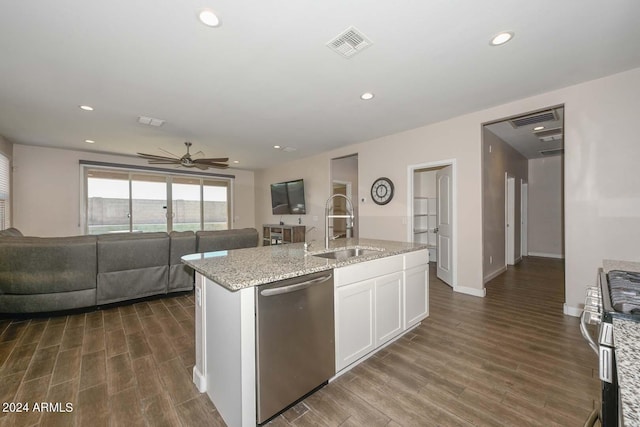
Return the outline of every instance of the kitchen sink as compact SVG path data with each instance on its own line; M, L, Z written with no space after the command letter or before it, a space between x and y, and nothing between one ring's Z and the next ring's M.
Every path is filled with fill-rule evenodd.
M360 248L345 248L343 249L339 249L329 252L321 253L317 254L313 254L313 256L329 259L341 260L345 260L351 258L361 256L368 255L381 252L382 250L378 249Z

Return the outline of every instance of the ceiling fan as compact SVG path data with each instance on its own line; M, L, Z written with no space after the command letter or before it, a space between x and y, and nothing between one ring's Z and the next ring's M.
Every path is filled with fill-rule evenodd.
M192 144L191 142L186 142L184 143L187 148L187 153L180 157L177 156L165 150L160 149L173 157L169 157L142 153L137 153L138 156L148 160L150 164L174 164L189 168L196 167L202 170L206 170L210 167L219 168L228 168L228 164L224 164L230 159L226 158L201 158L193 159L189 151Z

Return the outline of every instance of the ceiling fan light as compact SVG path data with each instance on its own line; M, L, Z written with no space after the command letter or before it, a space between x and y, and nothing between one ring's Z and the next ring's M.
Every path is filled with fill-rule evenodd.
M218 17L213 10L209 9L203 9L199 14L199 18L202 23L207 26L212 27L216 27L220 25L220 21Z

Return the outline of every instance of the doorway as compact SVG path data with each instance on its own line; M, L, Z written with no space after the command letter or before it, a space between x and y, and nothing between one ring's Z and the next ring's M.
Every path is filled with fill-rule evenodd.
M455 160L412 165L408 167L408 201L408 241L426 245L429 252L429 262L433 264L436 269L438 278L455 289L457 281L457 248L455 244L456 228L456 209Z
M354 221L344 218L334 218L329 226L330 230L329 235L335 238L357 238L359 235L358 231L359 227L358 214L358 153L350 155L331 159L331 195L341 194L349 198L353 206ZM334 214L342 215L347 213L347 204L345 199L338 197L333 200L333 210Z
M563 173L564 151L564 105L557 105L482 124L482 213L483 277L485 284L528 256L564 258L564 241L563 206L564 190Z

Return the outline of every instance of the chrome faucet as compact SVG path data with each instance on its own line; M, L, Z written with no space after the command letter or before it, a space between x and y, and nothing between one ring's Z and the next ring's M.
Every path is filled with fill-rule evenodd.
M335 218L343 218L351 220L351 225L347 224L347 228L353 228L354 216L354 211L353 206L351 200L347 196L340 194L334 194L326 201L325 208L325 249L329 249L329 241L337 238L337 236L333 236L330 240L329 233L329 220ZM347 202L347 211L346 215L336 215L332 214L333 210L332 202L335 197L340 197L344 198Z

